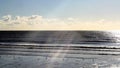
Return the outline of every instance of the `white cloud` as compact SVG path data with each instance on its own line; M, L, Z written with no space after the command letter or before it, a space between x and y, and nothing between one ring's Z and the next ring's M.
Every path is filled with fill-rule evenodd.
M107 21L104 19L102 19L97 22L99 23L105 23Z
M1 17L4 19L0 20L0 22L1 22L7 25L10 24L16 25L25 24L29 25L42 24L53 24L51 23L58 24L66 24L67 25L75 23L76 21L79 22L81 21L76 20L78 19L72 18L61 19L55 18L43 18L43 17L39 15L25 16L16 16L14 17L10 15L8 15L6 16Z
M1 17L3 18L3 21L11 21L11 17L12 19L11 15L9 15Z
M54 28L63 28L61 27L69 28L71 25L71 29L72 27L76 28L80 28L78 27L85 28L92 28L90 27L94 28L93 27L97 28L101 26L102 26L102 28L105 26L111 26L113 22L111 22L113 21L108 21L104 19L102 19L95 21L82 21L78 18L72 18L72 17L61 19L63 18L59 19L61 18L43 18L43 17L39 15L25 16L16 16L6 15L5 17L4 15L0 21L0 29L25 29L32 28L30 29L34 28L32 29L36 28L37 29L42 28L46 28L44 27L51 28L49 27ZM120 25L119 22L114 22L115 23L118 25Z

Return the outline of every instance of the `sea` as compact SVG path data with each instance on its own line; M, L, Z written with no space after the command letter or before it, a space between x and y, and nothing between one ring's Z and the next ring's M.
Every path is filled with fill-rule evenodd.
M120 68L120 44L119 40L120 36L120 31L0 31L0 68Z

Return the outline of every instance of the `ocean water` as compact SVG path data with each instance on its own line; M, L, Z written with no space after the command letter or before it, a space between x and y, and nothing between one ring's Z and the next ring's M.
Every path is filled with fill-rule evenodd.
M21 31L19 32L13 31L15 32L7 31L8 32L2 31L0 33L0 68L120 68L120 50L119 35L119 31L115 32L107 31L76 31L78 32L72 31L61 31L63 32L57 31L50 32L48 31L42 32L40 31L26 32Z

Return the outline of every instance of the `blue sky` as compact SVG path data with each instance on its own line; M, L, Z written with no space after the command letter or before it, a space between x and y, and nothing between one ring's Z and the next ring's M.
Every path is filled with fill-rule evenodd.
M44 17L55 17L59 18L70 17L75 17L80 18L85 20L94 19L94 20L97 19L105 19L118 20L120 17L120 0L0 0L0 15L1 17L5 15L22 16L39 15L43 16Z

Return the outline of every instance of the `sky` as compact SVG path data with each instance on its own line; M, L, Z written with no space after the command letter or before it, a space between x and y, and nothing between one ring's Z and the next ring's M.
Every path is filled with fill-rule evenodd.
M18 25L20 22L20 24L24 22L25 23L21 25L25 25L26 22L27 23L31 22L33 23L37 21L39 23L41 20L43 24L44 23L48 23L48 24L52 22L56 22L56 24L62 23L64 22L68 24L70 22L74 23L83 24L87 22L88 23L95 23L97 24L102 22L104 24L110 22L112 25L113 21L114 23L119 22L120 14L120 0L0 0L0 24L1 24L0 28L3 29L13 26L12 27L16 24ZM28 20L29 18L29 22ZM7 21L7 25L6 23Z

